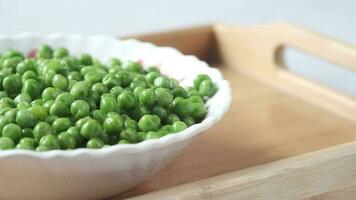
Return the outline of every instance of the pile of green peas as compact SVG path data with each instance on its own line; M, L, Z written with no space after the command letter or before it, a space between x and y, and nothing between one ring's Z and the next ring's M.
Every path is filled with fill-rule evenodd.
M207 113L205 101L217 92L217 88L208 75L199 75L195 78L193 87L187 88L182 88L176 80L163 75L156 67L143 68L138 62L123 62L116 58L112 58L105 65L88 54L83 54L78 57L71 56L66 48L54 49L45 44L36 49L35 56L26 58L23 54L15 50L9 50L0 55L0 150L19 149L42 151L58 149L93 148L101 148L113 145L134 143L162 137L168 134L177 133L196 123L202 122Z

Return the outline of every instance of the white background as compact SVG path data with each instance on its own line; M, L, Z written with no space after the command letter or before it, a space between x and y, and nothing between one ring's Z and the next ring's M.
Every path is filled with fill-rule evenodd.
M352 44L356 44L356 1L350 0L303 0L271 0L267 1L259 0L215 0L211 1L205 0L154 0L146 1L132 0L128 1L102 0L0 0L0 34L13 34L23 32L31 32L43 34L57 32L91 34L105 34L116 36L136 33L151 32L214 22L225 22L235 24L256 24L273 21L289 21L328 35ZM355 73L340 70L334 66L318 60L312 59L296 52L287 52L287 62L291 63L290 70L294 72L356 96L356 77Z

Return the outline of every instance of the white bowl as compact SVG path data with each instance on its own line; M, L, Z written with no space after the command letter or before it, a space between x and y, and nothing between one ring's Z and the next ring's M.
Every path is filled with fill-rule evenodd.
M208 112L206 119L177 134L171 134L159 139L146 141L136 144L124 144L96 150L88 149L79 149L68 151L56 150L45 152L41 152L18 150L0 151L0 199L95 199L107 197L124 191L140 183L161 169L173 158L196 136L206 130L219 120L227 110L231 101L231 90L229 84L217 69L209 67L206 63L199 60L193 56L185 56L173 48L165 47L157 47L149 43L144 43L134 40L124 40L103 36L84 37L79 35L70 35L56 34L48 36L40 36L27 34L12 36L0 36L0 53L10 48L27 53L41 44L46 43L54 47L66 46L73 55L78 55L82 53L88 53L103 61L115 56L124 60L141 60L145 66L157 65L163 73L178 79L186 86L191 85L194 77L198 74L204 73L209 75L219 88L217 93L207 102Z

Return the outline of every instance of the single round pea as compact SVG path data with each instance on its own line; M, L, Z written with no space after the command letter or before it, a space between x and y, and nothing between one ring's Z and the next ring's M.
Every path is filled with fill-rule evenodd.
M161 75L159 74L161 73L154 71L147 73L145 77L148 83L149 82L150 84L154 84L154 80Z
M86 147L92 149L97 149L102 148L105 144L103 140L99 138L92 138L87 142Z
M192 89L190 90L188 90L187 95L187 97L197 96L201 96L202 95L198 90Z
M52 100L48 100L50 101L47 101L43 103L43 107L45 108L48 113L50 109L50 108L54 103L56 101Z
M157 99L157 103L160 107L161 106L165 107L172 103L173 99L173 96L170 90L165 88L157 88L155 91Z
M88 54L82 54L79 59L80 63L86 66L94 64L93 63L92 57Z
M120 86L121 85L121 81L118 77L113 74L107 74L107 75L103 77L102 82L107 88L111 88L116 86Z
M24 72L23 76L22 74L22 81L24 82L29 79L33 79L36 80L38 76L38 74L34 71L31 70L29 71Z
M131 108L136 104L135 99L135 98L132 92L126 90L122 92L117 98L117 102L120 107L126 110L130 109Z
M63 58L69 56L69 53L67 49L62 47L58 48L53 52L53 57L56 58Z
M0 137L0 150L6 150L13 149L15 145L14 141L11 138L7 137Z
M67 80L72 80L81 81L82 79L82 78L81 74L77 71L73 71L69 73L67 77L69 79Z
M16 121L16 117L17 113L19 110L20 109L14 108L9 110L4 114L4 118L5 116L9 121L10 122L14 122Z
M187 97L187 93L185 89L182 87L178 86L176 87L172 90L172 94L174 98L179 97L185 98Z
M86 98L88 94L89 86L86 82L82 81L78 81L80 82L76 82L72 87L70 91L70 94L76 99L84 99Z
M21 102L25 102L30 103L32 100L29 94L25 93L20 93L22 94L17 95L14 100L15 105L16 104L19 104Z
M102 124L104 121L106 117L106 113L104 111L100 110L95 110L91 112L90 116L94 119L98 121L98 122Z
M23 137L16 146L15 148L18 149L29 150L33 150L35 149L35 145L36 143L34 139L32 138L27 137Z
M16 68L19 63L21 63L22 59L18 57L12 57L14 58L9 58L4 60L2 64L2 68L5 69L9 69L12 71L10 72L15 72Z
M122 64L122 63L119 59L115 58L111 58L108 63L108 64L110 67L117 66L121 66Z
M193 114L194 108L193 104L187 99L183 99L179 97L178 96L175 100L174 98L173 104L174 112L180 116L181 117L189 116Z
M123 130L120 135L120 139L122 139L128 141L130 143L137 143L139 140L137 133L134 129L128 128L124 130Z
M101 98L100 105L100 109L106 113L113 112L117 112L118 106L117 102L116 102L115 98L111 97L103 97L105 98Z
M22 81L20 76L16 74L12 74L4 78L2 82L2 85L5 91L10 94L17 94L21 91L22 85Z
M9 123L11 122L5 117L4 116L0 116L0 134L2 131L3 127Z
M90 119L84 123L81 127L80 132L82 136L88 139L94 138L96 137L100 137L100 136L102 133L102 129L103 129L101 124L97 121L93 119Z
M100 95L108 92L108 88L102 83L96 83L91 87L91 91L92 89L93 91L98 93Z
M77 119L85 117L89 115L90 108L88 103L82 100L77 100L73 102L70 107L70 111L72 115L75 119Z
M171 82L169 78L160 76L161 77L157 77L154 81L154 86L159 87L166 88L170 88L171 86Z
M54 76L52 80L52 83L53 87L63 90L67 88L68 84L68 80L62 75L61 74L58 74L54 75Z
M177 121L172 124L174 131L175 132L179 132L187 128L187 126L184 122L180 121Z
M147 133L145 132L138 132L137 135L138 135L138 139L140 142L145 140L147 135Z
M19 125L12 123L8 123L10 124L5 125L2 130L2 137L7 137L11 139L15 142L19 141L19 140L21 137L21 127Z
M32 106L27 102L21 102L17 104L16 108L18 108L20 110L24 110L29 108Z
M53 149L60 149L60 143L57 137L57 136L50 134L44 136L40 139L39 144L41 146L45 146L52 150Z
M33 132L34 138L38 141L44 136L48 134L52 134L53 133L52 128L50 124L46 122L40 122L34 127Z
M157 99L155 91L152 89L146 89L142 91L139 95L139 102L144 105L149 107L155 105Z
M16 115L16 123L19 125L23 128L30 128L34 126L36 122L36 118L34 114L29 110L19 110Z
M23 54L21 52L11 49L6 51L5 51L3 55L4 58L11 58L18 57L22 59L24 58Z
M170 113L169 115L168 113L167 122L169 124L173 124L175 121L179 121L180 119L176 114L172 113Z
M70 111L67 105L64 103L60 101L56 101L58 102L54 102L52 106L50 108L49 113L50 115L54 115L58 117L64 117L69 115L70 113Z
M39 121L43 121L47 118L48 114L46 110L43 106L37 105L35 105L30 108L29 107L29 111L31 111L35 117L35 119Z
M167 110L162 107L158 106L154 107L152 110L152 114L154 114L158 116L159 116L162 121L165 121L167 118L168 113Z
M24 60L24 61L17 64L16 68L16 72L20 74L24 74L27 71L31 70L35 70L35 68L32 61L28 60Z
M47 45L43 44L45 45L41 45L37 50L36 55L37 58L41 58L48 59L52 58L53 51L52 48Z
M206 96L210 97L214 95L217 90L217 89L214 83L210 80L204 80L200 83L199 90L200 94L204 95L202 96Z
M117 77L118 78L120 82L122 87L125 87L129 86L132 80L130 76L130 73L126 71L120 71L116 73L115 72L115 77Z
M74 149L76 146L76 138L70 134L66 132L63 132L59 134L58 137L59 142L62 149Z
M126 119L124 123L124 127L125 129L130 128L136 130L140 129L139 128L138 126L138 122L134 120L130 119Z
M118 96L119 95L124 91L122 87L120 86L116 86L112 88L111 87L110 92L111 94L115 95L116 99Z
M70 120L67 118L59 118L55 119L52 125L52 130L57 133L59 133L67 130L72 125Z
M199 76L198 74L194 80L194 87L196 90L200 90L199 89L201 82L203 82L205 80L211 80L209 76L205 74L199 74Z
M37 146L36 149L37 152L42 152L50 150L51 149L46 146Z
M66 132L71 136L75 138L76 142L76 146L78 147L82 145L84 141L84 139L82 135L80 133L80 129L79 129L76 127L70 127Z
M139 101L139 97L141 93L145 90L145 88L141 86L136 87L133 91L133 93L137 101Z
M123 121L122 117L118 114L116 113L110 112L106 118L103 123L103 128L107 133L111 135L116 134L117 134L122 130L123 126Z
M61 92L58 88L48 87L42 92L42 97L43 101L55 100L55 99Z
M147 132L150 131L155 131L159 129L161 125L161 123L160 118L156 115L145 115L139 120L138 125L141 131Z
M146 80L142 79L144 80L133 80L130 84L130 88L133 90L138 87L148 88L148 82L147 84Z
M189 117L184 117L182 120L188 127L195 124L195 121L192 117L188 116Z
M69 106L73 103L75 99L74 98L69 92L64 92L60 94L56 97L55 101L60 101L64 103Z
M7 104L8 106L13 107L15 104L15 102L12 98L8 97L4 97L0 99L0 103Z
M142 71L142 67L139 63L131 61L129 61L124 64L124 69L131 72L136 72L138 73Z

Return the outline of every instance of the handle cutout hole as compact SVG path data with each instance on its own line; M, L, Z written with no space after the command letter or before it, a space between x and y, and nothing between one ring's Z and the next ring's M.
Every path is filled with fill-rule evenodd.
M315 82L335 90L339 92L352 97L356 97L356 72L351 71L346 69L339 65L330 62L322 58L314 56L310 54L304 52L298 49L289 47L280 47L276 55L276 59L279 65L286 70L294 74Z

